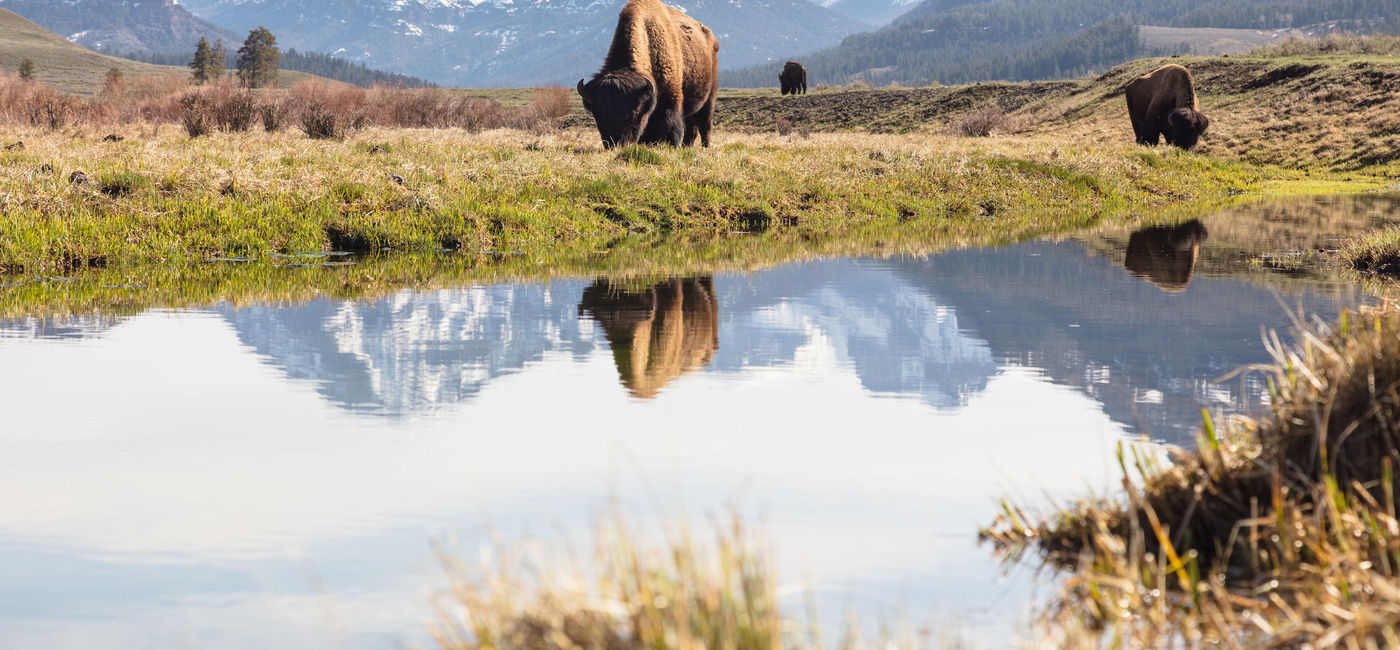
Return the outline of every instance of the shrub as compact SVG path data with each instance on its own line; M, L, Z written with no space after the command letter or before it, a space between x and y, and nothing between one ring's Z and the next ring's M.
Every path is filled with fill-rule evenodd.
M227 132L243 132L249 130L258 116L259 105L252 91L245 89L235 89L217 93L216 113L220 130Z
M314 139L343 139L354 131L361 129L365 125L366 119L363 113L358 111L352 115L346 115L338 114L321 103L317 102L310 105L301 114L301 128L305 134Z
M778 134L786 136L793 132L793 125L791 120L786 117L781 116L776 119L775 126Z
M198 92L191 92L182 97L179 101L181 113L181 124L188 136L192 138L199 137L209 134L214 128L215 124L214 112L208 99Z
M966 137L987 137L996 129L1006 127L1010 122L1008 116L998 108L992 107L986 107L959 117L950 126L950 132L954 135Z
M266 132L273 133L280 131L286 124L291 112L291 107L287 102L271 99L259 105L259 113L263 127Z
M32 126L42 127L52 131L60 130L80 115L84 105L77 98L60 94L47 88L42 88L31 100L29 107L29 121Z

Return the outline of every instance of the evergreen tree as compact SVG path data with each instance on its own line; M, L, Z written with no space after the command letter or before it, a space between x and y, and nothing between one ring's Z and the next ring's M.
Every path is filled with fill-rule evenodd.
M188 64L196 83L203 84L211 80L209 75L211 58L213 55L210 45L205 37L200 37L194 54L192 59Z
M35 63L30 59L26 58L22 60L19 66L18 71L20 78L25 81L35 81Z
M125 89L124 74L121 69L115 67L111 67L106 74L104 81L104 86L100 96L110 99L116 99L122 97L125 93Z
M208 74L211 80L217 81L223 77L227 68L227 53L222 39L218 39L213 47L209 61Z
M277 81L277 74L280 57L280 52L276 45L276 39L269 30L261 27L251 31L238 53L237 62L238 76L247 87L256 88L275 86Z

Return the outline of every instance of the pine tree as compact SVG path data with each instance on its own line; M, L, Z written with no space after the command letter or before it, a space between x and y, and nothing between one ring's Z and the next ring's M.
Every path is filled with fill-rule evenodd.
M20 78L25 81L34 81L36 75L34 62L30 59L26 58L22 60L19 66L18 71Z
M111 67L106 74L104 81L104 86L100 96L107 99L120 99L125 93L125 85L124 74L121 69L115 67Z
M226 71L227 65L227 54L222 38L216 41L211 53L207 73L210 79L216 81L222 78Z
M210 46L206 38L200 36L193 58L188 65L192 72L193 77L196 83L201 84L207 83L210 79L209 74L211 58L213 54Z
M254 88L276 86L277 74L280 57L280 52L276 45L276 39L267 29L260 27L251 31L243 46L238 51L237 65L239 78L247 87Z

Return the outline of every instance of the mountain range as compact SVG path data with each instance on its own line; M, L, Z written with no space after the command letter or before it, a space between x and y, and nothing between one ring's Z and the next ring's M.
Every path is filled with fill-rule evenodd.
M483 87L570 84L598 69L610 41L623 0L193 0L187 0L185 7L207 20L239 31L265 25L287 46L331 53L383 70L418 76L446 85ZM720 41L722 66L736 67L773 61L839 42L844 36L869 28L864 22L803 0L684 0L675 4L711 27Z
M705 23L719 36L723 86L772 87L778 63L800 57L812 85L850 83L921 85L992 80L1029 80L1075 76L1102 70L1139 56L1193 51L1193 30L1254 30L1244 43L1265 43L1285 35L1330 30L1400 32L1400 8L1394 0L816 0L673 0L673 4ZM109 52L188 53L199 37L239 42L239 35L259 26L272 30L282 48L328 53L371 68L409 75L450 86L517 87L572 83L599 68L624 0L183 0L0 0L0 8L8 8L79 44ZM1152 47L1143 35L1150 28Z
M172 0L141 0L134 2L119 0L0 0L0 8L8 9L77 44L94 50L112 52L142 51L163 52L192 52L199 38L206 38L211 42L221 39L227 42L237 42L233 33L215 26L195 16Z

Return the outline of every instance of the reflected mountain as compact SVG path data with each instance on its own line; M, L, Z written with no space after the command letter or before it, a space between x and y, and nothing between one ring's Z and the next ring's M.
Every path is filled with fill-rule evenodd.
M825 358L854 371L864 389L882 395L913 397L935 408L958 408L980 393L1005 365L1028 367L1099 400L1110 417L1124 426L1177 442L1189 441L1202 408L1259 412L1266 391L1258 382L1215 384L1214 380L1244 365L1266 362L1260 328L1286 329L1291 324L1283 305L1325 315L1361 300L1352 285L1295 284L1281 297L1274 285L1230 277L1191 277L1190 262L1205 230L1189 226L1141 230L1124 266L1071 242L1036 242L1003 248L953 251L927 258L888 261L835 260L785 266L743 275L677 278L638 288L607 281L487 286L423 293L406 292L371 302L316 301L291 307L228 308L223 312L242 340L292 377L314 381L323 396L349 409L399 417L467 402L496 377L516 371L554 351L584 357L607 343L622 385L634 397L653 398L684 372L740 373L765 365L821 368Z
M591 326L574 313L584 286L579 282L556 282L547 284L498 285L429 292L404 291L387 298L362 302L319 300L293 306L261 306L221 310L242 341L293 378L314 381L320 394L347 409L391 416L417 414L464 402L481 391L492 379L517 371L550 352L563 352L582 358L596 348Z
M1207 239L1207 229L1196 219L1183 224L1171 226L1155 226L1137 230L1130 235L1125 256L1124 266L1134 274L1147 279L1165 291L1178 292L1184 290L1189 283L1199 252L1201 243Z
M782 365L794 362L805 349L829 345L839 363L852 365L864 389L880 394L914 396L933 407L948 408L962 406L988 384L1000 368L987 344L961 327L958 314L938 297L897 277L888 263L856 260L834 260L772 269L720 283L722 349L712 365L718 370L741 373L746 367Z
M18 339L63 340L73 341L98 337L117 326L120 322L118 318L110 316L89 316L82 317L0 319L0 339Z
M960 324L990 347L993 355L1003 363L1038 369L1055 382L1078 389L1102 403L1110 418L1138 431L1175 442L1190 442L1202 408L1261 413L1267 391L1257 379L1216 383L1216 379L1243 366L1267 362L1261 335L1264 328L1289 329L1288 309L1327 315L1361 301L1359 290L1350 284L1314 284L1304 291L1279 292L1274 286L1256 281L1224 277L1198 277L1180 291L1168 293L1076 243L1035 242L1008 248L956 251L924 259L891 265L891 272L903 282L937 298L958 314Z
M670 381L709 362L718 346L717 307L711 276L673 278L643 289L629 289L606 279L600 279L584 291L578 309L579 315L588 314L601 325L612 352L622 383L634 398L653 398Z

